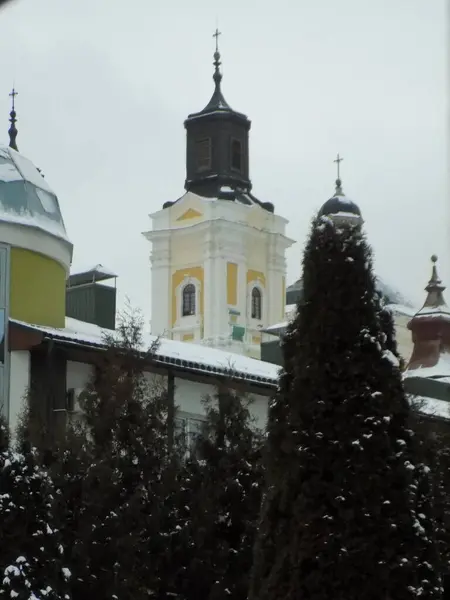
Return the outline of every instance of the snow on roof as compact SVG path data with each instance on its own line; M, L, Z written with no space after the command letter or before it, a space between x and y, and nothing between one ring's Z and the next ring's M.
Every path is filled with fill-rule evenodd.
M115 279L119 276L115 272L110 269L105 267L101 264L97 264L88 268L71 270L69 276L68 285L70 287L97 282L103 282L111 279Z
M83 268L71 269L70 274L75 275L89 273L97 273L102 275L106 275L110 277L117 277L117 274L112 270L99 263L100 264L92 265L88 268Z
M394 313L412 318L416 313L415 309L409 306L401 304L393 303L387 305Z
M441 353L437 362L434 366L428 367L417 367L411 369L407 368L404 373L404 377L437 378L450 377L450 353Z
M411 396L411 402L418 412L427 416L450 420L450 405L449 401L419 396Z
M286 328L291 320L295 317L297 305L295 303L290 305L286 305L285 310L285 314L286 320L275 324L270 325L262 330L265 333L271 333L275 335L283 333ZM393 304L389 304L388 307L396 314L408 316L412 316L415 314L413 309L403 305Z
M388 305L398 307L398 311L412 316L417 312L417 309L413 309L410 302L397 290L380 278L381 277L375 276L377 289L382 295ZM301 277L298 280L288 286L286 292L299 292L300 300L303 295L303 282Z
M255 359L191 343L174 341L161 338L155 356L156 362L176 365L197 372L225 374L231 373L238 378L276 386L278 378L279 366L268 363ZM113 331L66 317L66 327L61 329L32 325L24 322L11 319L14 323L41 331L51 337L79 344L83 344L101 347L105 345L105 337L114 333ZM157 336L147 335L145 341L143 351L147 351L157 340Z
M226 374L231 371L236 377L246 380L262 383L274 388L277 383L280 367L258 360L190 343L161 339L155 357L156 362L180 366L192 371L213 374ZM10 318L11 322L40 331L58 339L100 347L105 346L105 337L115 332L94 325L66 317L66 328L60 329L33 325ZM450 419L450 405L448 401L425 397L411 396L410 401L414 408L424 415L445 419ZM145 351L157 340L156 336L146 336L145 345Z
M424 318L430 319L439 318L446 321L450 320L450 312L447 310L443 310L443 307L430 307L424 306L414 315L414 319L426 319Z
M13 223L24 226L37 228L63 240L69 242L66 232L62 230L61 224L45 217L44 215L35 214L25 211L17 213L7 207L1 200L1 193L0 195L0 221L5 221L9 223Z
M37 228L67 241L67 236L57 197L47 182L32 162L14 150L8 147L0 147L0 220L8 222Z
M54 194L48 183L29 159L21 155L20 153L9 147L0 147L0 181L7 183L17 181L27 181L39 188L51 194Z
M330 218L338 217L342 217L346 219L351 219L360 220L361 216L357 214L350 212L342 211L340 211L331 215L330 214Z
M279 335L283 334L287 327L289 323L289 321L284 321L279 323L271 325L261 330L263 333L267 333L275 335Z

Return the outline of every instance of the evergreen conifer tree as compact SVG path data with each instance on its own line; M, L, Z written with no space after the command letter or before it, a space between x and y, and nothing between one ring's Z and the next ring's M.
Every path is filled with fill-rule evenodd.
M86 475L90 466L91 456L87 450L84 435L68 423L67 437L64 443L57 448L53 448L53 458L50 470L55 489L54 515L59 528L63 546L66 550L66 562L72 575L71 582L71 587L74 599L83 598L89 579L89 558L86 554L85 539L91 535L89 528L90 522L85 513L87 509L86 503L88 491L86 484Z
M160 584L160 559L167 549L164 530L167 452L167 403L164 391L149 384L144 375L142 320L137 313L122 317L115 336L107 341L108 346L92 379L79 401L82 410L75 442L81 448L71 447L61 453L58 470L61 499L59 507L61 521L66 522L65 539L73 541L71 554L74 592L77 598L147 598Z
M247 598L250 571L261 498L262 470L262 432L257 429L250 413L248 399L231 389L221 388L214 397L205 400L206 414L205 426L194 445L192 454L186 466L185 493L189 507L184 535L187 546L185 552L185 567L181 571L179 595L187 600L202 598L213 600L223 600L227 598L243 600Z
M449 422L429 418L420 413L423 403L413 398L413 404L415 411L413 422L413 427L422 441L423 449L432 478L432 492L437 524L437 540L441 561L441 569L445 591L444 599L450 596L450 480L449 476L450 470L450 435ZM448 417L450 418L450 409Z
M425 489L426 475L413 433L409 427L410 408L403 389L399 363L389 343L372 269L371 253L360 228L346 225L339 227L328 217L319 217L314 222L303 260L304 302L295 320L286 371L291 377L290 386L281 386L269 413L267 476L259 534L255 550L250 600L294 599L311 600L403 600L415 598L440 598L442 591L438 572L433 519Z
M71 573L65 562L64 552L60 534L57 528L53 512L54 504L54 488L48 473L40 466L36 451L28 444L24 444L19 453L3 445L0 456L0 597L16 598L20 600L47 598L53 600L70 599L70 583ZM0 425L3 442L7 439L7 428L3 422Z
M393 354L398 361L400 370L403 371L405 365L403 357L399 354L395 330L395 325L392 310L379 293L378 295L380 303L380 325L382 332L381 340L384 348Z

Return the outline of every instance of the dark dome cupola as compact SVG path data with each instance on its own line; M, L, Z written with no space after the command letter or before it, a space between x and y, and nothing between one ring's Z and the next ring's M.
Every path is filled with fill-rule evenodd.
M184 123L187 135L186 164L186 174L185 189L205 197L218 197L224 188L246 192L251 191L251 184L249 176L249 132L251 123L247 116L232 109L224 98L221 87L222 75L220 71L220 54L218 48L218 37L220 33L216 30L214 36L216 40L216 47L214 55L214 71L213 78L215 87L212 97L204 109L199 112L190 114Z
M346 197L342 189L342 182L340 176L340 163L343 159L338 154L336 160L338 173L337 174L335 193L331 198L324 203L319 212L319 216L327 216L336 222L341 224L345 223L355 225L360 225L362 221L361 211L356 203Z

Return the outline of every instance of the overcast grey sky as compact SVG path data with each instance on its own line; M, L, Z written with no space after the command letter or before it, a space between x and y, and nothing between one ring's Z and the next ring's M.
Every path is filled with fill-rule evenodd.
M311 217L334 190L336 152L344 157L341 170L345 193L359 203L375 253L377 273L417 303L424 300L423 288L429 276L429 255L440 254L440 269L450 288L449 218L446 174L447 92L445 0L229 0L222 2L207 0L165 0L18 0L0 14L0 36L2 47L0 101L3 129L0 140L7 142L9 93L14 81L19 94L16 100L19 150L39 166L58 195L69 234L75 246L74 266L101 262L117 272L120 298L128 295L132 303L150 314L149 245L140 233L150 228L149 214L182 194L185 174L185 134L182 122L188 113L202 109L212 93L213 32L218 18L224 78L223 91L228 103L251 117L251 173L256 197L274 203L278 213L289 219L288 235L298 241L288 254L288 280L299 277L301 255Z

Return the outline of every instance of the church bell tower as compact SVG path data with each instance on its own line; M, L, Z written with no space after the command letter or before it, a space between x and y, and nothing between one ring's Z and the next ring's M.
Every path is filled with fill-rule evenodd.
M283 318L285 301L285 251L294 242L285 236L286 219L275 214L273 203L260 201L253 194L249 171L249 134L251 123L247 116L232 109L225 99L222 90L221 58L218 46L219 31L215 30L214 74L214 89L211 99L201 111L189 114L184 123L186 134L186 166L185 193L177 201L166 201L161 210L151 215L153 229L143 235L151 242L152 334L218 347L260 358L261 329Z
M223 96L221 88L222 75L220 71L220 54L218 48L218 37L220 33L215 31L216 49L214 55L214 72L213 77L215 88L212 97L204 109L199 112L190 114L184 123L186 131L186 174L185 189L205 197L217 197L222 187L238 188L249 193L252 187L249 176L249 132L251 123L247 116L231 109Z

